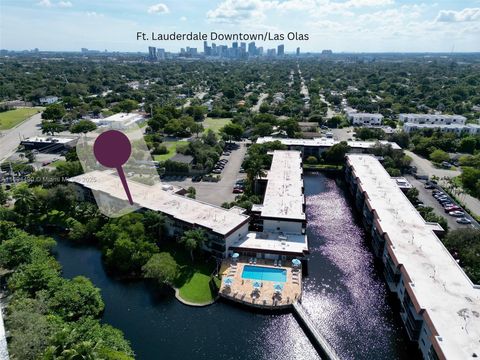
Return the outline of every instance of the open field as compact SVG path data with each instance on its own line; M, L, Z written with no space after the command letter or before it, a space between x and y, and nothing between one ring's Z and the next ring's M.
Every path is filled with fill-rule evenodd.
M206 132L209 128L210 129L216 133L219 133L220 129L227 124L231 123L231 119L229 118L210 118L208 117L203 121L203 125Z
M178 145L187 145L189 141L183 141L179 140L181 141L165 142L161 144L166 146L168 150L167 154L158 155L154 155L154 160L157 161L165 161L173 157L176 153L176 149Z
M11 110L4 112L0 113L0 130L7 130L12 128L24 121L28 118L37 113L41 111L40 109L36 108L20 108L18 109Z

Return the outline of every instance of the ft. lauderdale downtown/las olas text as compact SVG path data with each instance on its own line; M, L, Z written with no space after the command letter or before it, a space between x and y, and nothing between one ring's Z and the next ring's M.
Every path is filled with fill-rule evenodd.
M287 40L306 41L310 39L310 35L306 33L291 32L283 33L272 33L268 31L261 33L226 33L208 32L210 33L199 32L179 33L175 32L169 33L163 33L151 32L149 37L147 32L138 31L136 34L136 40L143 40L147 41L151 40L156 41L208 41L206 40L215 41L278 41Z

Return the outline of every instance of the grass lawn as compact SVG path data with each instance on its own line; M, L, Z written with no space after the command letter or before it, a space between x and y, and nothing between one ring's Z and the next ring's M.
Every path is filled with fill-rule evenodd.
M227 124L231 123L231 119L229 118L211 118L207 117L202 123L206 132L209 128L213 131L217 134L218 134L220 129Z
M210 275L215 267L215 262L211 260L207 260L198 254L194 254L194 261L191 260L190 254L178 245L174 244L169 244L159 250L169 252L182 269L179 278L175 281L175 285L179 290L179 294L182 299L194 303L208 303L214 299L214 295L210 289L209 283L210 281Z
M60 165L64 164L68 161L62 160L58 160L53 162L49 165L56 168Z
M176 152L176 149L178 145L187 145L189 141L176 141L172 142L165 142L161 144L166 146L168 150L167 154L158 155L154 155L154 160L157 161L165 161L169 159L174 156L175 156Z
M41 110L37 108L20 108L18 109L11 110L4 112L0 112L0 130L6 130L10 129L24 121L28 118L37 113Z

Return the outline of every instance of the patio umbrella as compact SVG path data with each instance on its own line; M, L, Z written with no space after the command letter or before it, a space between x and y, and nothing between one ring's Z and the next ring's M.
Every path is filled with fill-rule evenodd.
M233 253L232 256L233 259L237 259L239 257L239 253Z
M295 259L292 260L292 264L295 266L299 266L301 265L301 261L300 260L295 258Z
M228 286L232 285L233 282L231 278L227 278L224 282L225 285Z
M261 283L257 282L255 282L254 281L253 286L255 289L259 289L261 287Z
M274 290L277 292L281 292L283 289L283 285L279 284L275 284L274 286Z

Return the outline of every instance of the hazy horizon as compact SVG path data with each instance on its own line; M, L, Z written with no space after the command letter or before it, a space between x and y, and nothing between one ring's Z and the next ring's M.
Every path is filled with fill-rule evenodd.
M480 0L441 1L385 0L247 0L187 1L180 3L169 0L158 0L133 2L126 0L109 1L77 0L2 0L0 7L0 48L18 50L38 48L47 51L78 51L83 47L91 49L126 52L145 52L149 45L176 52L182 47L189 46L202 49L202 41L138 41L135 34L139 31L150 33L192 32L255 33L287 33L291 31L309 35L309 41L283 41L257 42L267 48L284 42L286 51L293 52L298 45L303 52L317 52L323 49L330 49L337 53L344 52L352 53L365 52L383 53L388 52L480 52ZM231 44L226 41L216 41L217 44Z

